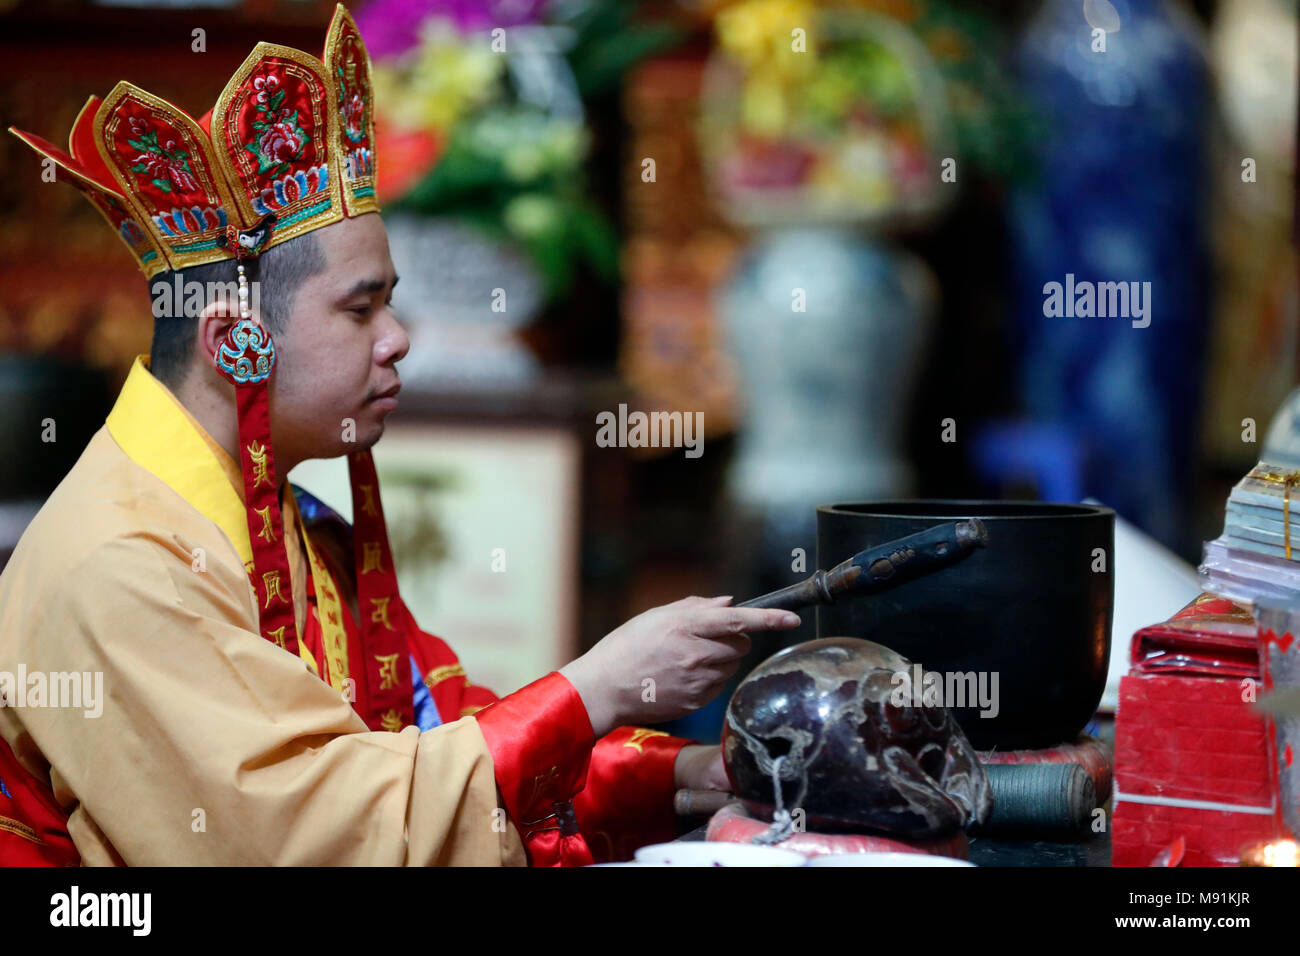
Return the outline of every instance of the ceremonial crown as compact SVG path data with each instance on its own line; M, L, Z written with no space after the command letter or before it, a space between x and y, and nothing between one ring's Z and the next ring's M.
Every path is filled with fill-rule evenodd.
M180 108L122 80L103 101L91 95L75 120L66 152L39 136L11 127L10 131L57 165L56 178L73 184L97 207L132 252L145 276L217 261L254 256L279 243L346 218L379 211L375 190L374 121L369 56L352 17L341 3L337 5L320 59L286 46L259 42L224 88L212 110L196 121Z

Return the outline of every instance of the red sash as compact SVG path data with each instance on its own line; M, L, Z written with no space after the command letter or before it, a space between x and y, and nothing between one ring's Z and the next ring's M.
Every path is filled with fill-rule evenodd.
M379 494L378 480L370 451L364 451L348 455L353 502L353 542L357 600L362 634L360 656L350 658L352 670L359 686L364 683L364 694L358 689L358 712L372 730L398 731L414 722L413 692L407 634L414 625L401 602Z

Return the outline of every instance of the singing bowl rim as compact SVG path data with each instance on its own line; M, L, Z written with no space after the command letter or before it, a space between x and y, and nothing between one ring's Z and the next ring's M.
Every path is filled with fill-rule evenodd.
M844 502L817 506L817 514L840 517L868 517L931 520L937 522L974 518L984 521L1059 520L1115 517L1115 510L1107 506L1064 502L1026 501L986 499L876 499L859 502Z

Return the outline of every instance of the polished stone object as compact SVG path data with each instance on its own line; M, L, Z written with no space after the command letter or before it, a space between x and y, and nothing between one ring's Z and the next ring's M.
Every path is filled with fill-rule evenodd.
M828 833L879 832L909 838L930 838L988 819L993 803L987 779L967 738L943 706L923 704L922 688L911 688L912 663L884 646L855 638L825 638L790 647L763 662L739 685L728 706L722 740L725 766L734 791L753 815L770 821L782 809L808 830Z

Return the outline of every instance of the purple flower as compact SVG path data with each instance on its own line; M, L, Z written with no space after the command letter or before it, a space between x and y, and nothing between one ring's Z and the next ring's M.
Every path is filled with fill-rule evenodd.
M479 30L535 23L549 0L372 0L356 13L357 24L371 56L376 59L397 56L418 44L420 23L427 18L439 17L449 20L464 34Z

